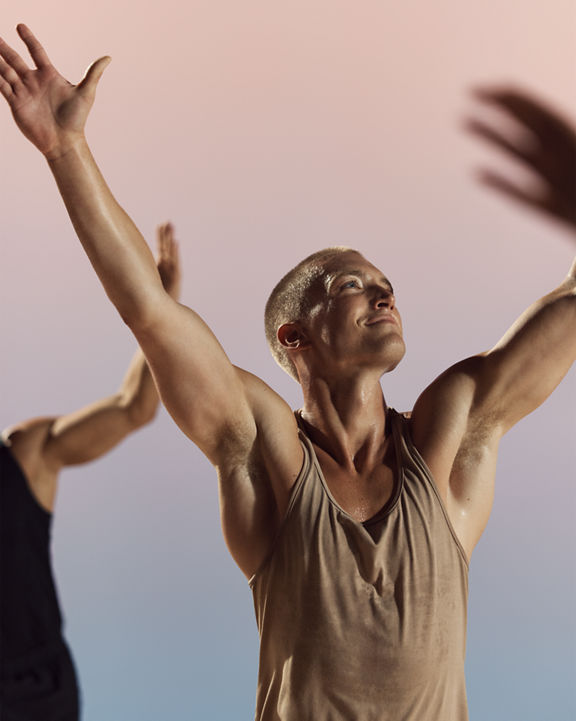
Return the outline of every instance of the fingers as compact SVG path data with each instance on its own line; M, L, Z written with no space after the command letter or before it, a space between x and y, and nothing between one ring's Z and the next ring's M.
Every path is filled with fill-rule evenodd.
M157 238L158 258L159 262L173 263L177 252L176 250L177 244L174 237L174 226L169 222L160 225L157 229Z
M478 100L494 105L506 111L518 121L533 132L540 138L571 132L570 125L557 112L526 92L513 88L476 88L473 92Z
M523 148L517 143L506 137L496 130L484 122L473 119L469 119L465 121L465 127L468 131L495 146L503 150L518 159L529 164L533 164L535 158L533 153Z
M77 87L78 92L82 95L91 95L95 93L96 87L105 69L111 61L110 56L103 56L92 63L87 70L82 80Z
M27 26L23 24L20 24L16 27L18 34L25 44L35 64L38 69L52 65L43 47L38 40Z
M179 247L178 242L175 238L173 233L174 229L172 225L170 227L171 231L170 242L170 255L172 264L176 267L179 263Z
M13 95L13 91L11 85L0 76L0 93L8 102Z
M500 175L491 171L483 170L478 173L478 177L481 183L490 188L495 190L514 201L537 210L544 211L550 211L549 205L544 194L538 194L534 190L531 192L517 185Z
M464 126L467 131L513 158L519 161L539 176L542 181L547 180L547 159L542 145L525 129L518 128L514 131L509 129L504 133L501 129L481 120L471 118L466 120ZM480 178L485 180L486 184L510 195L513 194L518 199L513 186L507 183L499 176L489 173L481 173ZM517 187L517 191L521 193Z
M159 258L163 258L166 253L166 241L167 235L169 231L169 223L162 223L157 228L157 249Z
M2 79L0 83L0 92L7 100L17 93L19 85L30 72L30 68L17 52L0 37L0 75ZM17 25L18 33L26 45L35 63L38 68L50 66L50 62L45 52L39 42L25 25Z
M158 269L162 283L165 289L172 298L177 301L180 294L181 276L178 249L178 244L174 237L174 226L170 223L165 223L157 227L157 245L158 249L157 264Z
M0 91L5 98L8 99L14 94L14 89L20 81L20 79L18 75L8 63L0 57Z
M28 73L29 69L27 65L17 52L12 48L0 37L0 55L8 66L17 74L19 78L23 78Z

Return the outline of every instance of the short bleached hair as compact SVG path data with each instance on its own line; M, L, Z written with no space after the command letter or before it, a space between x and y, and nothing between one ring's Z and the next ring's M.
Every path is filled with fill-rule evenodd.
M348 252L358 252L351 248L340 246L335 246L318 251L307 257L290 270L276 285L269 296L265 309L265 333L273 357L283 370L299 382L298 374L287 350L280 342L277 336L278 330L283 324L297 322L304 319L311 307L310 299L311 291L323 274L326 262L335 256Z

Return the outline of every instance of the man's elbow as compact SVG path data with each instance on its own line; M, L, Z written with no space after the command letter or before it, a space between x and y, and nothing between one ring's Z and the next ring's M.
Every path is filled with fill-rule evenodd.
M117 307L121 319L124 323L132 332L136 337L152 325L154 318L147 308L136 304L125 307Z
M120 402L122 409L126 415L127 421L131 431L137 430L147 425L153 421L157 415L159 404L158 402L140 402L132 400L126 402L122 399Z
M175 302L160 284L160 288L148 288L141 292L123 298L121 302L114 302L115 306L122 320L131 330L136 337L142 334L146 335L163 324L167 309Z

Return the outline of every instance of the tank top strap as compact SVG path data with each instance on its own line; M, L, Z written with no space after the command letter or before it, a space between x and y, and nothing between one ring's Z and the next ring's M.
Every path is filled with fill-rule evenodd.
M429 494L434 498L438 508L452 536L467 569L469 567L469 560L451 521L444 501L434 478L428 466L413 442L410 431L409 420L405 415L390 408L392 415L392 427L396 442L402 458L402 463L408 472L405 476L409 481L418 485L425 484Z

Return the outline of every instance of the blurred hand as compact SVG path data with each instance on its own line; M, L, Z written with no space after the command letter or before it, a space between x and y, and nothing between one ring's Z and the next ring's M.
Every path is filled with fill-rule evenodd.
M174 300L178 300L180 296L181 284L181 268L177 242L174 237L174 229L171 223L165 223L157 227L157 247L158 251L157 260L157 266L164 288Z
M22 58L4 40L0 38L0 92L8 102L17 125L26 137L49 159L56 159L66 152L83 134L85 123L95 98L96 87L105 68L110 61L110 57L102 57L91 64L81 82L75 86L70 83L54 68L42 46L26 25L19 24L16 30L25 44L35 64L35 68L29 68Z
M571 123L539 99L514 87L475 89L474 94L476 99L482 103L493 106L508 113L518 125L519 129L505 132L494 123L490 123L473 118L469 119L466 124L469 131L503 151L507 155L517 160L534 173L539 183L539 189L529 182L513 181L492 170L481 170L480 179L486 185L511 198L567 224L576 232L576 131Z

